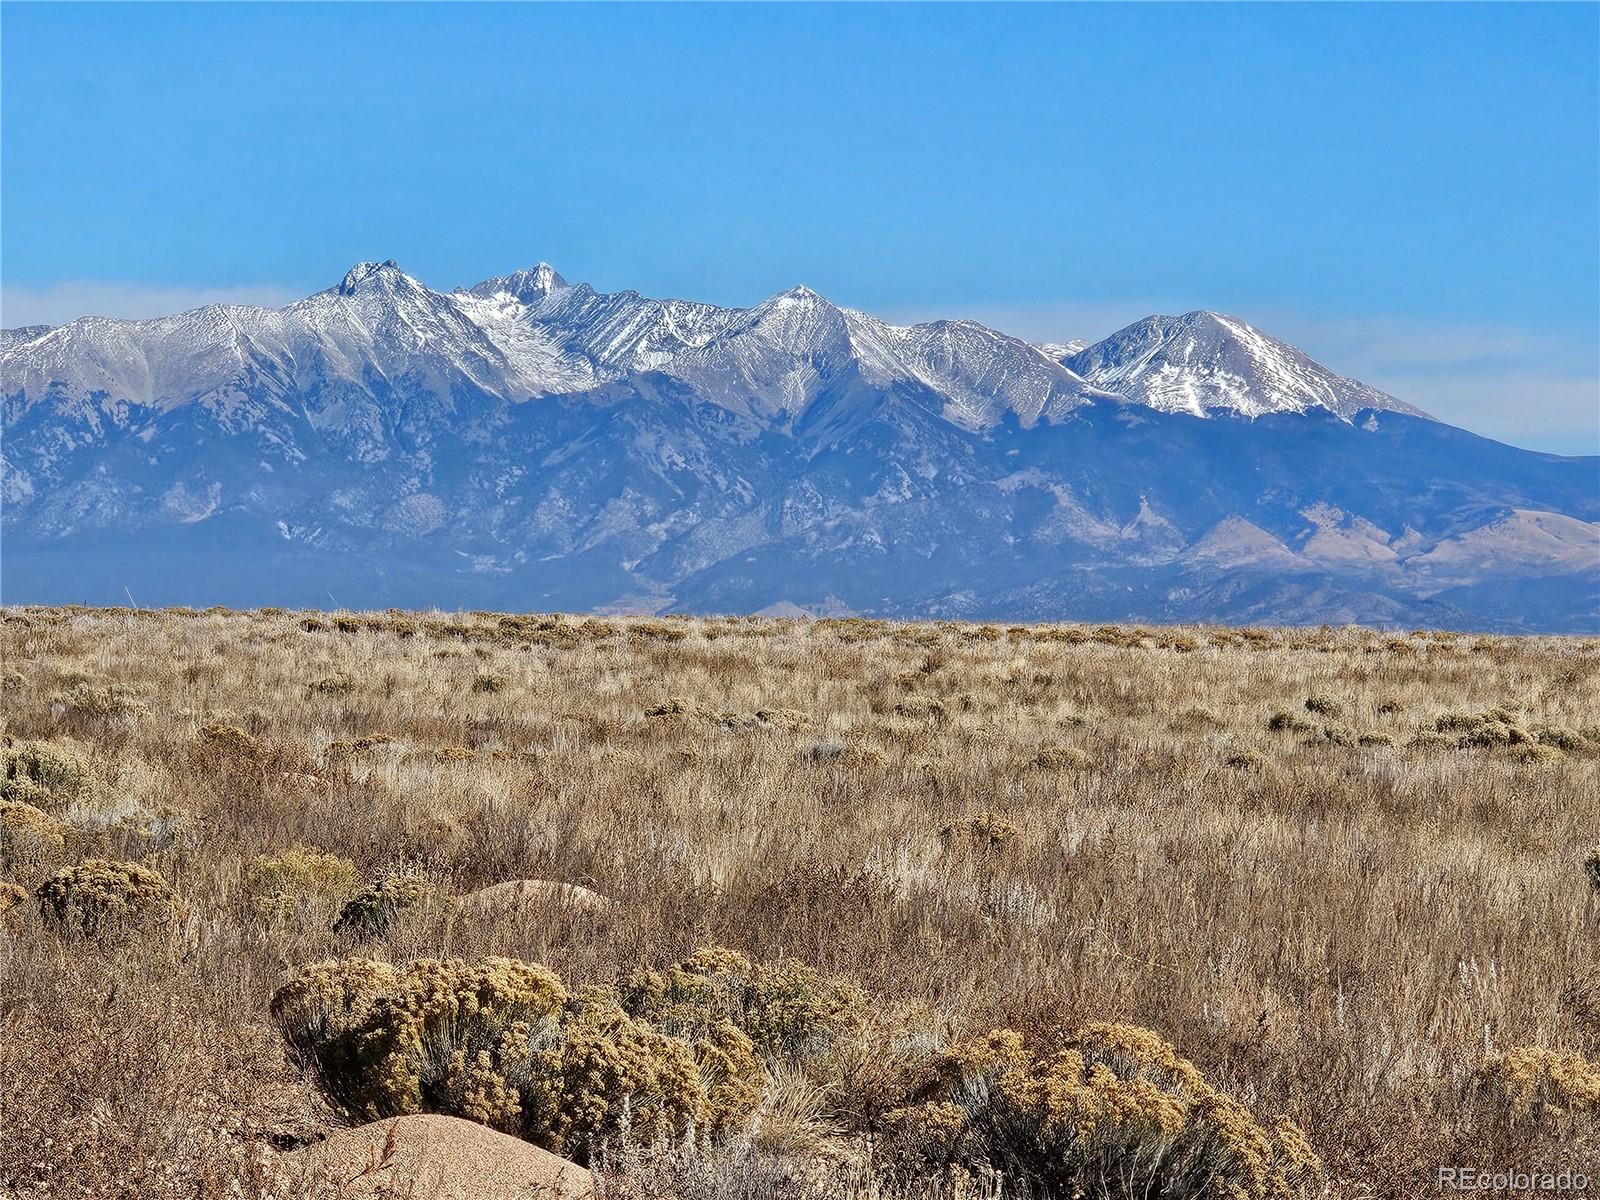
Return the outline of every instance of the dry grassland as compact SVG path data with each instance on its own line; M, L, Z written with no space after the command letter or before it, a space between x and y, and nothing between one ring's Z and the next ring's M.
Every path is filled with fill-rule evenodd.
M271 1157L344 1119L288 1055L268 1001L303 964L360 955L390 961L499 954L546 965L572 988L678 962L702 946L727 946L757 963L801 962L855 989L935 1053L1001 1027L1048 1048L1088 1021L1150 1029L1262 1120L1292 1118L1325 1164L1304 1195L1431 1196L1438 1165L1600 1168L1600 1094L1589 1094L1600 1049L1600 864L1584 867L1600 825L1600 641L1341 631L1074 628L820 622L12 609L3 613L4 727L19 798L54 819L59 841L11 830L5 875L24 893L0 935L0 1194L210 1198L270 1193ZM755 1131L666 1150L570 1145L622 1196L961 1195L948 1170L921 1175L867 1147L890 1146L892 1088L860 1062L808 1074L767 1063ZM54 872L91 857L148 866L173 890L159 921L73 922ZM551 895L504 919L449 901L503 880L576 883L614 902L597 909ZM411 881L432 897L362 930L337 920L354 887L384 879ZM261 862L300 845L350 862L322 879L264 886ZM87 778L35 784L21 756L41 742L80 759Z

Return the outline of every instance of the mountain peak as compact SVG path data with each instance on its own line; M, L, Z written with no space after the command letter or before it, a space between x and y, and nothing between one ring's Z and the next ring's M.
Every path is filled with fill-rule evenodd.
M563 290L571 286L548 262L540 261L532 267L517 270L505 276L490 277L468 289L469 294L480 297L490 297L501 294L508 294L523 304L534 303L557 291Z
M1178 316L1152 315L1132 324L1101 341L1061 360L1067 367L1099 387L1155 408L1203 415L1210 409L1231 410L1249 418L1270 413L1325 409L1347 420L1362 409L1381 409L1428 415L1378 390L1336 374L1301 351L1228 314L1195 309Z
M366 261L358 262L347 271L337 290L340 295L353 295L364 285L375 283L391 284L407 278L394 259L390 259L380 263Z
M771 298L774 301L818 302L827 303L824 297L808 286L803 284L799 284Z

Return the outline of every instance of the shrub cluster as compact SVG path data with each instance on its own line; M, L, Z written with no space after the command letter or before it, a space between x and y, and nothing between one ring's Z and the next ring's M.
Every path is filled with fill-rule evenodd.
M268 921L290 919L319 906L343 905L361 886L361 876L354 863L342 857L296 844L276 856L258 856L249 873L247 887L253 909Z
M148 714L149 708L132 689L114 685L98 688L85 681L77 683L69 692L56 698L54 703L67 715L75 718L109 720L138 718Z
M1557 1123L1591 1114L1600 1115L1600 1062L1592 1062L1576 1052L1560 1052L1537 1046L1521 1047L1487 1057L1481 1069L1481 1083L1503 1116L1514 1122Z
M1298 1127L1284 1118L1265 1128L1244 1104L1212 1087L1192 1064L1149 1030L1127 1025L1089 1024L1053 1053L1035 1053L1015 1031L998 1031L952 1049L940 1064L937 1081L918 1103L895 1110L887 1118L896 1153L919 1166L980 1164L1049 1195L1127 1195L1186 1200L1224 1196L1239 1200L1273 1200L1297 1196L1321 1174L1321 1163Z
M334 933L362 940L384 936L388 933L397 914L424 906L440 898L437 889L428 880L412 871L396 870L385 874L372 884L355 893L342 905L333 927Z
M55 813L59 813L88 802L96 790L96 778L86 758L71 744L57 741L23 741L5 746L0 752L0 797Z
M58 860L64 849L66 826L46 812L28 803L16 800L0 799L0 867L6 874L24 878L35 876L45 865Z
M370 1118L430 1111L460 1116L521 1136L557 1152L584 1158L592 1141L624 1134L647 1143L727 1127L748 1119L760 1098L761 1065L750 1037L730 1018L706 1011L692 1035L669 1032L626 1011L616 988L589 987L570 994L556 975L542 966L505 958L421 960L403 969L361 958L309 966L273 996L272 1013L290 1046L329 1096L356 1114Z
M158 873L136 863L93 858L57 871L34 892L43 916L63 929L98 937L169 924L177 919L181 911L180 903L170 884Z
M1567 753L1588 750L1593 743L1586 730L1578 731L1547 724L1525 727L1516 714L1506 708L1497 706L1478 712L1452 711L1437 718L1431 731L1425 730L1417 736L1420 741L1430 732L1458 748L1469 749L1509 748L1513 757L1524 764L1548 764L1561 762Z
M620 1002L625 1011L670 1033L691 1038L703 1037L726 1020L740 1029L764 1057L802 1063L816 1060L844 1039L863 1028L869 1011L864 995L853 985L824 977L807 965L792 959L776 964L756 963L726 948L712 947L701 950L663 971L638 970L620 984Z
M763 728L793 732L808 728L813 722L806 712L789 708L761 708L750 714L727 710L716 710L679 696L669 696L666 700L645 710L644 715L648 717L681 717L699 720L731 730L749 730Z

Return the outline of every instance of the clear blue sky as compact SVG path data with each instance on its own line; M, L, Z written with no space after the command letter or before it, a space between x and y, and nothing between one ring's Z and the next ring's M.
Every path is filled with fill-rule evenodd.
M441 289L544 259L594 285L744 304L803 280L837 301L893 317L974 316L1033 337L1098 337L1148 311L1204 307L1234 312L1329 362L1469 426L1521 444L1593 452L1600 357L1600 12L1596 5L884 6L51 5L3 5L3 273L7 324L62 317L61 305L141 311L214 294L286 298L332 284L355 259L390 258Z

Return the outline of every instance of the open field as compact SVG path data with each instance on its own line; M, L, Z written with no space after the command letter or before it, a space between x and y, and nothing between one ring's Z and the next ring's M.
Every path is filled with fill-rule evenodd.
M747 1105L690 1152L675 1128L671 1154L571 1137L560 1149L601 1169L607 1196L760 1197L857 1195L956 1196L945 1158L982 1175L978 1121L943 1159L905 1129L962 1046L1001 1027L1046 1050L1097 1020L1152 1030L1261 1122L1295 1121L1324 1165L1295 1177L1293 1194L1402 1197L1433 1194L1439 1165L1600 1170L1600 862L1584 863L1600 838L1600 641L1361 631L1082 628L820 622L10 609L2 623L9 798L51 819L43 833L7 826L5 876L26 893L0 934L0 1194L213 1197L272 1193L276 1156L346 1120L288 1052L268 1002L303 965L325 960L512 957L546 965L571 989L668 967L706 946L726 946L757 964L807 963L842 999L826 1053L765 1055ZM57 871L87 858L144 864L171 884L155 918L88 919L48 884ZM510 913L455 899L510 879L576 883L603 898L547 888ZM386 880L417 895L376 894L381 918L358 927L346 904L361 887ZM282 858L297 845L333 858Z

